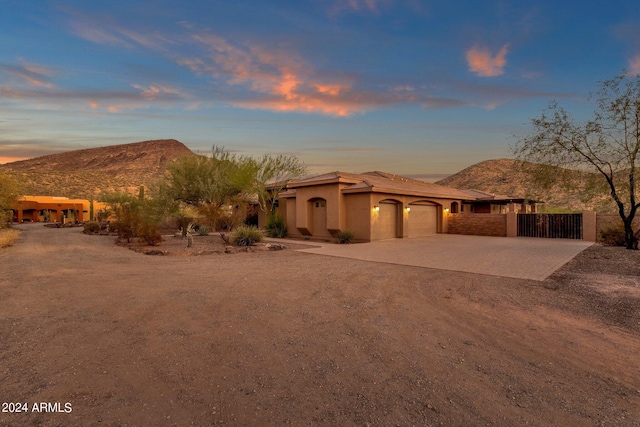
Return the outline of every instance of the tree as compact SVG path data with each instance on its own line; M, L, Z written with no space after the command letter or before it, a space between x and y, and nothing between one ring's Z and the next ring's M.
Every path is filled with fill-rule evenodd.
M254 161L247 157L231 155L221 147L214 146L212 156L191 155L183 157L168 165L166 178L164 183L163 192L171 199L193 206L209 205L222 206L231 198L251 189L253 177L257 168Z
M258 167L256 161L247 156L238 156L225 151L223 147L214 146L211 156L185 156L168 165L167 172L162 188L162 194L168 199L185 205L194 207L216 228L227 228L230 219L234 219L233 212L229 211L228 206L240 206L248 200L248 195L252 191Z
M131 239L136 237L144 239L149 245L154 245L161 241L160 228L161 223L164 217L170 213L173 207L165 202L157 193L155 197L149 197L145 196L144 186L141 186L137 197L131 194L122 192L117 192L105 193L101 195L101 200L107 204L112 210L116 216L117 222L114 226L120 238L126 239L129 243Z
M254 190L258 197L258 203L259 207L265 214L272 215L276 207L275 202L279 194L286 186L289 181L306 174L307 170L297 157L292 156L264 154L257 162L258 169L255 177Z
M11 219L11 213L10 211L16 203L21 195L20 193L21 189L18 180L9 174L0 172L0 228L4 228Z
M640 76L632 77L624 72L610 80L600 82L598 90L589 96L588 100L596 102L592 119L582 123L576 122L572 116L555 102L551 103L541 116L532 120L534 130L532 134L521 139L514 147L514 153L518 158L539 164L543 167L558 166L573 171L590 171L597 172L615 204L619 215L624 225L626 248L632 249L635 241L633 227L633 221L640 204L637 200L636 183L638 179L640 143ZM547 179L562 178L546 176Z

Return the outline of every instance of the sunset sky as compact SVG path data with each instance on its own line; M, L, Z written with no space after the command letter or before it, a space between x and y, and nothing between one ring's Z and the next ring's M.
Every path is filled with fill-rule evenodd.
M597 82L611 78L623 71L640 74L640 8L637 1L423 1L417 0L171 1L48 1L0 0L0 163L64 151L156 139L176 138L194 151L204 153L215 144L242 154L283 153L299 156L312 172L380 170L414 176L454 173L478 161L509 156L509 146L529 131L528 123L552 100L557 100L580 119L591 111L584 98Z

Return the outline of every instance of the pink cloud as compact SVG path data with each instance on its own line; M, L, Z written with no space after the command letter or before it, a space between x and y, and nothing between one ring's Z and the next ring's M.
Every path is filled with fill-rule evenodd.
M228 98L228 102L241 108L262 109L281 112L302 112L344 117L385 106L411 103L420 104L427 108L444 108L460 104L456 101L429 97L412 86L406 86L400 91L374 91L360 89L353 77L326 76L288 49L268 48L252 43L234 43L206 31L195 34L191 37L206 49L206 54L195 57L181 57L175 61L200 75L210 75L215 81L223 81L229 85L246 89L244 95Z
M470 71L482 77L492 77L502 75L504 72L503 68L506 64L506 56L508 52L508 45L504 45L494 57L487 47L473 47L466 52L466 57L469 68Z
M632 76L636 76L640 75L640 54L633 58L629 59L629 67L628 74Z
M44 66L23 61L20 61L20 65L4 64L0 64L0 72L6 72L11 78L10 83L15 86L33 86L47 88L51 88L55 87L54 83L49 79L54 75L53 71Z
M318 113L339 116L347 116L364 109L356 102L343 100L343 95L352 89L352 83L347 81L329 82L320 77L302 60L296 55L287 50L277 49L268 49L251 43L233 44L217 35L206 33L193 34L193 39L206 47L209 55L192 58L180 58L177 62L199 74L207 74L224 80L231 85L246 87L256 94L248 99L232 100L232 104L248 108L256 108L287 112L293 111Z

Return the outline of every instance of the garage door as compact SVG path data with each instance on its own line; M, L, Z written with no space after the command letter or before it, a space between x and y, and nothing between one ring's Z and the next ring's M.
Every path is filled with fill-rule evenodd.
M381 202L379 206L380 207L379 214L379 223L378 225L379 229L378 239L389 239L398 237L398 203L391 203Z
M410 211L408 217L408 237L419 237L437 233L437 206L433 205L410 205Z

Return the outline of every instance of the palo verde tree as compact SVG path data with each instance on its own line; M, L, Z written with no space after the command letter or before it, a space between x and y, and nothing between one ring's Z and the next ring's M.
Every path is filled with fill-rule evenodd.
M166 198L188 206L194 207L216 225L221 220L225 218L224 207L228 205L237 206L252 191L256 174L258 169L256 162L249 157L231 154L222 147L214 146L210 156L192 155L183 157L168 165L162 188L162 193Z
M589 100L596 103L592 118L585 122L579 123L564 109L554 102L537 118L532 119L533 133L519 140L514 147L514 154L520 159L539 164L548 171L553 169L548 166L557 166L573 171L588 171L597 172L616 206L619 215L624 225L626 248L632 249L635 241L632 223L640 205L637 192L637 181L639 177L640 127L640 76L630 76L624 72L610 80L600 82L598 90L589 96Z
M193 155L185 156L168 165L166 178L164 182L163 191L168 198L193 206L199 206L206 204L221 206L231 198L251 189L253 178L256 172L256 164L249 158L231 154L220 147L214 146L211 156Z
M257 165L257 170L254 183L254 190L258 197L258 204L260 209L268 216L272 216L275 210L276 206L275 202L279 194L286 186L288 182L305 174L308 170L297 157L293 156L265 154L256 161Z

